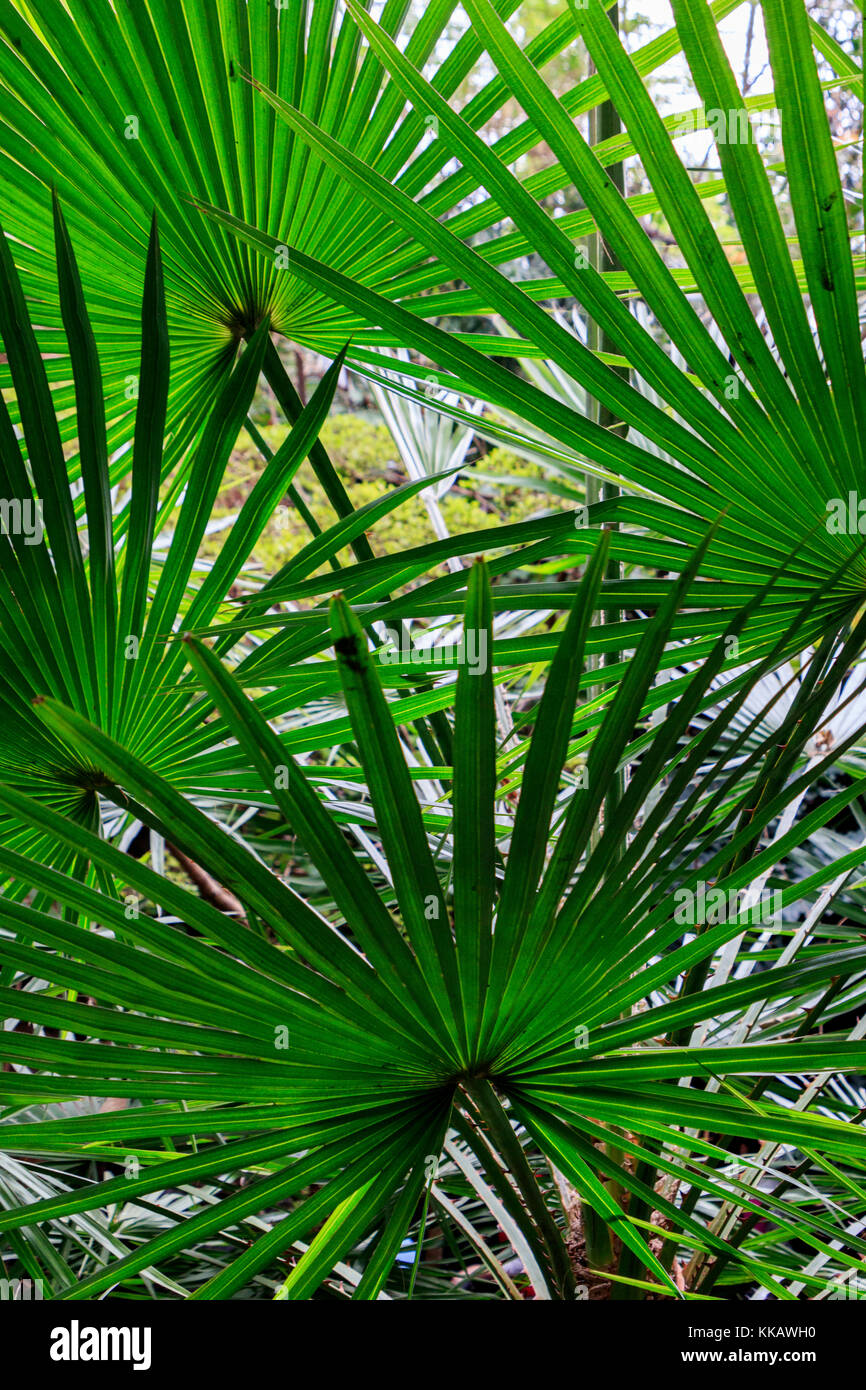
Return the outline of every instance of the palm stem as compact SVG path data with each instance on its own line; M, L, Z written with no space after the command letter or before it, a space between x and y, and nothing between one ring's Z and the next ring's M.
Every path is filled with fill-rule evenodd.
M488 1081L477 1078L464 1081L463 1088L479 1115L506 1163L508 1171L533 1221L546 1254L554 1280L561 1297L573 1298L575 1281L562 1234L552 1215L509 1117L498 1095Z

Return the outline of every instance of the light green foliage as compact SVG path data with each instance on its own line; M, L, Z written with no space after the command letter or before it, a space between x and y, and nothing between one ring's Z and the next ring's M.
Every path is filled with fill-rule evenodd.
M521 481L498 485L487 480L475 482L471 465L460 475L459 484L447 493L440 503L445 523L452 534L485 529L529 519L542 511L561 511L566 504L532 486L542 474L540 468L501 448L492 448L477 464L479 471ZM398 478L405 481L405 473L388 430L361 415L333 414L324 424L319 438L327 450L355 508L374 501ZM421 497L416 497L374 526L368 534L375 555L386 555L433 542L436 538ZM278 516L269 523L252 552L256 569L269 576L300 551L310 538L306 525L288 500L283 501ZM233 452L226 471L225 484L211 513L214 520L233 516L248 495L263 466L260 454L245 433ZM333 519L308 462L303 464L295 481L317 522L324 527ZM284 427L264 424L258 427L269 446L275 450L287 435ZM201 553L206 560L218 555L226 532L218 531L204 540Z

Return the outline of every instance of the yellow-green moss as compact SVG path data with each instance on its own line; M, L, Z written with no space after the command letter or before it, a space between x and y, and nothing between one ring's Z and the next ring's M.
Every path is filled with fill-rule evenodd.
M470 466L440 504L447 527L455 535L523 520L542 510L557 509L564 504L532 485L541 471L505 450L493 449L477 464L480 473L520 478L520 483L497 484L480 478L475 484ZM330 417L323 426L320 438L345 486L355 508L376 500L407 477L396 447L386 427L349 413ZM435 540L424 501L416 495L373 526L367 534L375 555L393 554ZM292 504L285 503L268 524L254 550L249 567L269 576L307 544L310 532ZM245 434L232 454L222 489L213 510L213 519L237 514L264 466L260 454ZM336 520L308 461L297 472L294 483L321 528L327 528ZM212 559L219 553L228 531L208 536L201 550L204 558ZM277 449L285 436L285 427L263 425L260 432L271 449ZM348 550L339 556L343 562L350 557Z

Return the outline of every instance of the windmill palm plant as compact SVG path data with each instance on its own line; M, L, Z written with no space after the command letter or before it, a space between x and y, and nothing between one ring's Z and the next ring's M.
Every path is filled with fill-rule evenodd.
M856 420L866 398L848 226L830 136L824 119L805 10L772 2L764 10L802 265L792 264L767 175L750 132L718 141L727 194L776 346L771 352L713 229L701 195L674 150L669 133L597 0L570 8L689 267L685 286L674 278L574 126L566 104L555 99L486 0L464 7L498 68L582 196L596 228L618 256L626 274L613 282L594 270L557 225L382 30L353 0L348 7L415 111L432 112L441 139L547 262L554 276L526 286L494 272L487 252L444 230L425 200L413 199L274 93L264 95L318 157L433 256L452 265L518 333L512 353L542 352L568 371L631 432L626 440L508 376L472 344L427 325L431 310L456 307L429 295L397 306L361 290L298 250L297 273L324 285L383 327L390 326L486 399L546 428L617 482L651 490L665 502L610 501L588 517L652 528L666 536L689 534L689 523L670 504L709 518L724 506L727 514L704 571L721 581L744 580L753 560L767 565L781 540L779 498L800 511L794 530L803 538L804 565L851 547L851 528L827 526L830 503L855 489L863 430ZM709 7L697 0L685 0L675 8L679 37L707 111L735 116L748 109L736 86ZM543 312L537 300L562 292L572 294L619 349L624 363L646 381L680 418L651 401ZM677 368L617 296L624 290L641 294L698 379ZM703 297L728 350L725 355L684 291L693 288ZM252 245L272 249L259 230L213 211ZM818 332L816 344L800 288L808 290ZM626 558L641 552L627 534L620 543ZM597 543L590 525L585 546Z
M55 182L82 248L82 273L112 401L128 375L125 350L135 309L127 267L142 257L152 206L158 207L166 260L169 330L177 354L170 410L194 409L229 369L236 346L267 317L277 333L333 354L351 337L348 361L375 373L384 346L410 349L416 374L538 429L624 493L591 506L578 534L541 524L531 535L549 560L593 551L601 522L619 525L613 559L679 573L710 522L725 512L703 564L708 606L699 634L721 631L729 608L758 590L799 541L800 549L758 636L767 651L809 594L827 594L806 641L860 600L862 559L829 591L824 583L855 550L859 536L827 530L828 504L857 492L866 397L857 304L864 260L855 256L812 44L838 74L829 83L862 89L862 71L796 0L765 0L763 11L775 90L762 96L741 95L718 31L738 0L676 0L676 26L629 56L599 0L568 4L522 52L506 26L516 0L469 0L452 51L440 42L458 7L449 0L429 4L410 33L403 0L384 5L377 22L358 0L112 6L103 0L40 4L6 0L0 6L0 75L7 93L0 144L17 259L46 341L56 342L60 316L46 268L47 184ZM495 360L504 353L552 361L628 429L612 431ZM644 79L680 51L689 65L703 107L663 118L654 105ZM677 133L698 125L715 132L722 177L696 180L676 150ZM544 85L544 64L582 39L597 70L559 99ZM616 352L594 352L545 309L547 301L573 298ZM783 164L766 168L746 118L774 105L782 112ZM351 539L358 563L318 592L366 596L375 570L361 532ZM606 99L614 102L625 132L590 148L574 122ZM744 265L731 265L706 205L725 194L741 239ZM639 158L649 190L624 200L605 170L631 156ZM643 226L648 213L665 217L685 266L673 272ZM340 516L352 507L325 452L316 446L310 459ZM299 404L272 343L263 367L288 417ZM496 314L512 338L448 330L455 315ZM635 577L626 591L602 597L615 612L656 599L652 580ZM491 144L484 126L507 100L518 103L526 119ZM594 234L602 237L623 269L595 270L582 246ZM512 166L543 139L555 162L523 179ZM774 196L785 179L798 238L793 258ZM577 191L584 207L559 218L544 205L561 190ZM531 251L549 270L540 278L513 277L514 262ZM478 536L455 537L453 555L477 553ZM65 366L60 353L48 364L62 401ZM121 404L109 411L119 438L130 429ZM628 310L632 296L646 301L649 323ZM475 93L456 110L463 83ZM763 330L748 298L760 300ZM693 624L694 656L705 655ZM628 633L610 633L624 651Z
M211 1299L270 1288L282 1298L442 1296L437 1266L481 1295L710 1297L743 1285L774 1297L831 1296L863 1260L862 1009L866 969L859 912L860 724L863 569L859 492L866 397L858 302L865 268L844 203L813 45L837 75L822 85L862 88L862 70L807 14L804 0L762 0L774 91L743 97L718 32L739 0L672 0L676 27L629 55L602 0L570 1L523 50L507 27L518 0L431 0L413 25L406 0L214 1L0 0L0 158L6 232L0 239L0 484L35 527L3 526L0 574L0 698L8 726L0 785L0 989L8 1016L0 1075L0 1236L18 1264L64 1299L159 1290ZM317 435L344 362L390 389L396 352L403 393L473 429L610 485L601 502L378 556L368 534L381 516L446 478L424 475L357 510ZM307 456L337 519L263 581L246 560L281 497L310 515L292 481ZM264 454L261 473L215 560L199 556L228 458L245 424ZM208 899L125 850L135 824L225 891ZM704 107L663 118L644 80L682 52ZM280 336L336 359L305 408L279 354ZM695 179L674 144L685 123L715 130L721 177ZM247 419L261 373L291 427L273 454ZM544 64L582 42L596 70L559 99L545 85ZM774 104L782 110L782 163L767 167L744 117ZM604 102L616 106L624 132L590 146L575 123ZM744 257L732 266L707 207L724 196ZM303 849L315 894L279 871L287 831ZM643 227L648 214L669 225L683 266L673 270ZM636 157L646 188L626 199L606 170ZM496 141L485 127L508 101L524 116ZM526 176L517 162L543 140L554 163ZM600 236L620 268L600 270L583 249ZM413 622L457 635L462 639L412 645ZM215 805L239 806L248 834L215 819ZM582 206L556 218L547 201L564 191ZM784 180L797 241L775 205ZM496 333L460 331L464 318L493 321ZM120 1232L98 1214L122 1202Z
M161 489L169 360L159 242L153 229L145 283L138 400L129 479L122 500L112 491L100 367L75 260L59 205L54 203L58 281L74 386L81 478L70 480L47 376L5 237L0 238L0 329L21 422L19 440L6 401L0 402L0 484L5 500L0 586L2 613L0 690L8 734L1 759L5 779L92 828L99 828L98 787L74 745L59 739L33 718L31 700L38 693L51 693L121 738L163 771L196 777L197 756L220 742L221 733L190 713L190 693L182 650L170 640L182 614L191 623L213 619L236 581L255 542L316 438L333 393L338 363L256 483L217 558L204 574L197 570L197 556L230 453L248 411L259 375L266 338L265 329L241 356L192 442L188 484L178 505L177 487ZM3 838L34 853L57 851L57 846L25 825L4 818ZM153 549L167 528L171 533L160 562Z
M579 1273L622 1280L623 1289L676 1293L684 1288L678 1251L731 1263L739 1277L775 1288L778 1272L704 1221L697 1198L712 1197L769 1218L781 1237L854 1267L864 1244L819 1203L792 1207L741 1178L728 1146L744 1136L809 1153L835 1180L858 1184L863 1143L844 1099L818 1112L765 1096L766 1077L841 1074L863 1066L863 1044L817 1026L841 979L859 996L866 973L863 944L835 948L831 932L799 961L706 988L708 966L753 921L739 894L797 842L860 794L855 781L767 846L761 836L812 773L788 779L800 750L859 650L859 636L829 636L820 662L776 734L753 751L759 795L739 793L736 776L704 796L704 755L763 672L761 665L713 728L691 735L692 720L744 618L738 615L659 727L635 728L675 613L700 562L700 552L656 615L593 740L580 790L562 813L558 795L589 628L606 555L599 549L575 599L540 704L518 805L504 842L495 814L497 780L492 667L463 660L457 673L451 880L435 860L365 633L342 598L332 604L332 639L389 878L371 878L304 774L214 652L188 637L187 655L244 754L264 779L328 885L333 907L323 915L117 740L54 699L37 702L36 713L57 736L75 743L106 797L172 838L241 900L245 920L226 915L45 804L4 785L0 805L51 835L99 873L93 885L1 848L0 867L65 907L62 916L3 898L3 967L28 987L3 990L6 1007L34 1031L4 1034L3 1145L11 1153L93 1156L124 1171L0 1215L0 1231L99 1208L251 1172L253 1180L172 1217L169 1228L54 1293L73 1300L122 1286L211 1233L239 1232L243 1245L194 1296L226 1298L265 1271L288 1298L310 1296L342 1260L361 1299L384 1291L425 1195L465 1229L481 1259L490 1247L436 1172L442 1150L501 1219L537 1297L572 1298ZM585 1209L580 1257L568 1254L575 1235L526 1150L530 1140ZM26 1108L82 1096L125 1098L136 1104L123 1112L29 1122ZM465 646L489 651L492 604L482 563L470 575ZM792 1010L733 1044L715 1038L719 1020L738 1020L754 1005L787 1000ZM809 900L863 856L861 850L781 890L782 907ZM710 879L732 908L684 923L678 905ZM594 834L612 772L627 762L634 771L622 803ZM494 1255L488 1265L513 1296L516 1284ZM310 1243L286 1273L286 1256L303 1240ZM687 1187L691 1200L671 1201L675 1184Z
M31 701L46 693L77 709L183 788L214 803L238 796L254 805L273 804L272 789L232 762L221 720L203 720L202 694L184 661L179 628L217 632L218 649L235 654L239 678L251 687L275 676L261 709L272 719L339 692L335 663L320 658L331 643L326 610L298 611L328 565L368 528L438 480L424 475L389 492L312 537L279 573L292 589L288 610L246 566L251 551L311 450L332 400L344 355L339 355L276 452L271 452L214 560L203 566L198 557L232 449L245 422L270 342L266 323L237 357L234 369L194 428L167 434L170 358L160 240L152 227L137 357L135 427L123 482L113 484L100 357L67 225L55 198L56 273L76 408L65 413L49 376L6 237L0 238L0 332L13 391L0 401L0 486L4 505L0 578L2 606L0 695L10 731L0 762L9 782L96 829L101 823L97 786L75 747L53 735L34 717ZM381 671L407 697L401 714L423 733L439 762L447 761L448 731L430 727L453 702L453 682L428 680L441 669L436 655L410 651ZM406 579L425 574L453 549L453 541L408 550L369 591L369 620L400 624L420 612L417 598L401 592ZM291 729L287 738L299 752L337 747L350 733L342 707L310 728ZM4 834L35 853L58 854L58 845L27 826L4 817ZM500 644L502 665L524 669L535 638ZM438 613L453 613L463 580L456 574L439 594ZM79 477L71 467L62 440L62 425L75 429ZM164 475L178 435L185 441L182 467ZM514 541L540 534L536 522L511 527ZM499 535L486 537L485 547L501 551ZM561 518L540 525L563 530Z

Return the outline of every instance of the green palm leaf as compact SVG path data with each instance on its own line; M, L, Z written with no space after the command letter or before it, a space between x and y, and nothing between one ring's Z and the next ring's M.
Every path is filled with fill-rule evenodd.
M629 804L580 855L577 877L565 880L547 933L496 950L498 914L508 903L486 840L466 825L463 801L480 751L486 767L493 753L492 683L463 666L458 697L456 843L463 836L461 871L478 878L478 902L455 895L453 916L361 628L343 602L332 617L342 680L394 887L385 898L367 881L301 768L292 765L280 802L343 905L335 921L316 914L250 853L120 744L57 702L42 701L36 712L55 733L76 743L98 773L106 795L159 829L170 823L179 846L207 867L271 933L262 937L49 808L1 787L0 806L33 822L101 869L108 893L45 866L36 871L41 891L66 907L65 919L3 899L4 958L13 970L50 977L60 994L86 989L95 1003L16 990L15 1012L63 1037L4 1035L11 1069L0 1076L0 1101L13 1108L86 1094L134 1098L142 1108L87 1120L3 1124L9 1150L78 1153L86 1143L108 1157L134 1150L146 1170L0 1215L0 1230L99 1207L124 1190L129 1196L254 1166L257 1180L58 1293L65 1298L89 1297L158 1264L209 1233L225 1232L283 1200L292 1208L199 1291L202 1298L225 1297L280 1261L298 1240L313 1239L281 1287L284 1298L307 1298L363 1235L383 1242L357 1292L376 1297L424 1191L426 1170L453 1124L489 1172L490 1144L522 1178L530 1207L517 1217L544 1286L563 1297L570 1278L559 1229L517 1147L520 1123L653 1279L676 1292L636 1218L647 1185L594 1146L600 1134L623 1127L623 1145L687 1176L701 1155L725 1155L718 1137L742 1135L809 1147L838 1162L862 1163L862 1140L856 1125L743 1094L738 1079L862 1069L864 1046L837 1034L780 1033L733 1044L659 1046L699 1020L741 1015L752 1003L866 975L863 947L812 954L807 961L699 992L688 990L689 970L747 928L748 910L686 935L673 912L676 890L712 873L724 889L740 884L737 849L778 814L791 789L772 795L777 735L760 746L758 784L771 794L736 793L720 819L699 791L714 781L701 739L682 745L679 723L658 726L645 756L663 808L659 831L637 856L610 856L610 841L626 839L633 813ZM565 747L559 687L570 680L602 566L588 576L532 734L530 786L551 787ZM266 770L282 746L212 653L190 642L192 660L247 756ZM638 676L623 684L603 720L595 757L615 763L628 752ZM752 1270L748 1257L670 1204L663 1210L704 1245ZM487 631L490 593L481 567L472 576L467 621ZM857 783L818 806L788 837L796 841L858 794ZM807 697L821 709L850 664L849 643ZM846 867L840 861L785 890L786 902L807 898ZM169 1160L147 1138L169 1133L186 1143L223 1133L228 1142L181 1149ZM495 790L488 774L471 791L480 824L488 824ZM570 844L569 818L596 821L593 798L572 801L558 838ZM129 887L172 917L127 911L122 895ZM623 905L622 886L650 873L656 889ZM672 615L661 610L644 640L662 648ZM782 732L794 744L809 737L797 707ZM794 1229L818 1251L828 1245L820 1223ZM666 1001L630 1018L628 1001L655 997L667 985ZM14 879L29 863L2 847L0 867ZM671 814L696 778L695 810L684 819ZM493 1001L496 1027L478 1030L479 1010ZM683 868L702 847L717 852L702 868ZM581 885L595 882L601 865L606 893L588 896ZM679 780L665 772L678 745ZM714 1078L728 1079L724 1095L705 1087ZM607 1185L618 1173L624 1200ZM785 853L783 840L763 856Z

